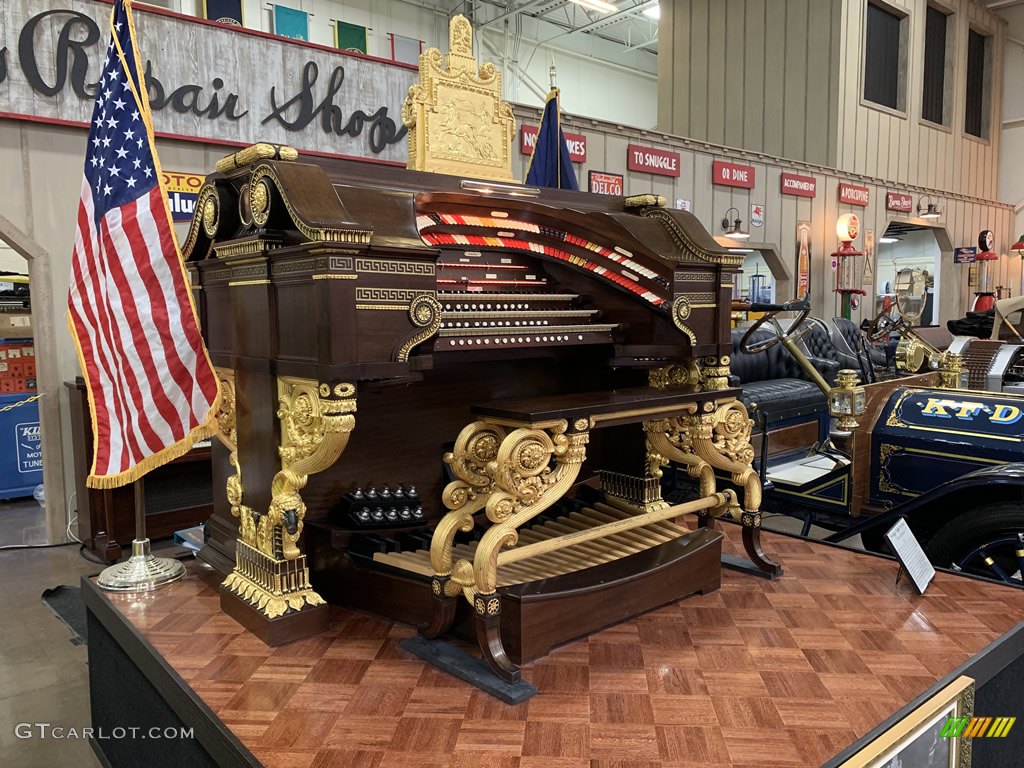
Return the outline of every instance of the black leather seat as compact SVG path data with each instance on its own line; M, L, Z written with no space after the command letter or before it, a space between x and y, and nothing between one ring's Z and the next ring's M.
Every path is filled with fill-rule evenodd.
M778 344L763 352L751 355L741 351L740 342L747 329L732 330L733 355L731 361L731 382L743 389L742 399L748 408L755 402L769 424L795 418L828 414L826 397L784 346ZM827 380L831 381L841 366L835 361L813 356L811 362ZM775 336L772 331L761 329L753 335L751 341L756 342Z

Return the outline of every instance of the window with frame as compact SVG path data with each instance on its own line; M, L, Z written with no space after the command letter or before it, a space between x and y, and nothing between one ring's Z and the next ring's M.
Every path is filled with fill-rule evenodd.
M895 110L902 109L900 86L902 18L889 10L873 3L868 3L866 14L866 28L864 66L864 99Z
M968 34L964 133L987 140L989 131L990 74L990 37L971 29Z
M954 28L950 15L933 6L929 5L926 10L922 105L921 118L940 125L948 125L949 114L947 68L948 66L949 34Z

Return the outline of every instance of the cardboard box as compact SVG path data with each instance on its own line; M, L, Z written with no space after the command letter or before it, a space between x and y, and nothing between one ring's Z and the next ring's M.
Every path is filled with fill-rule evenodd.
M31 315L27 313L0 313L0 339L25 339L33 337L31 322Z

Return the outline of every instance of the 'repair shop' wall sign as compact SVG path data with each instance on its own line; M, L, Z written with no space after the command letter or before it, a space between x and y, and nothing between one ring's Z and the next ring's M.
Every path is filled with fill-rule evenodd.
M712 177L712 184L751 189L755 186L755 170L753 166L717 160L713 162Z
M868 187L859 185L851 184L847 182L840 182L838 189L839 202L841 203L864 207L868 206L870 192Z
M286 41L267 34L139 5L135 10L142 66L158 135L245 145L261 141L288 144L301 150L401 162L407 157L406 130L400 118L401 104L417 73L415 68L302 42ZM86 126L91 116L109 35L110 4L90 0L5 0L0 6L0 113L7 116ZM188 55L179 48L182 40L188 41Z
M624 196L624 190L623 175L597 171L588 171L589 190L591 193L618 196Z
M674 177L680 177L680 153L659 148L633 144L629 144L627 148L627 169L633 171L640 171L652 174Z
M586 136L563 131L570 157L573 162L582 163L587 161L587 149ZM538 126L522 124L521 128L520 143L520 152L525 155L532 155L535 149L538 132Z

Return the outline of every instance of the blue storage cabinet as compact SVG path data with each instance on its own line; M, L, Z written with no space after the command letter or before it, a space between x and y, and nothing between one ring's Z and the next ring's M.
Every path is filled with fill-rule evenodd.
M7 499L31 496L36 486L43 482L42 463L42 450L37 402L36 401L0 413L0 499ZM0 409L30 397L32 393L0 394Z

